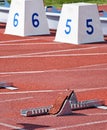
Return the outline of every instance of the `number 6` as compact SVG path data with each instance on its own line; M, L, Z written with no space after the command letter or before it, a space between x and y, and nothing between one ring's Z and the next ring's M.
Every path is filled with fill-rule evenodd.
M40 16L36 13L35 12L32 16L32 23L34 27L38 27L39 25L39 20L34 17L36 17Z
M18 26L18 19L16 18L20 15L17 13L16 12L14 16L13 23L14 27Z

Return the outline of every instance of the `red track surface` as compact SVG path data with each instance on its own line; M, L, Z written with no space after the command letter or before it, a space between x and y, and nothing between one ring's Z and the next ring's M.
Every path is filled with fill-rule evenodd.
M106 130L107 126L107 110L97 109L89 109L74 111L72 115L58 117L51 115L35 117L24 117L20 115L20 109L33 108L43 106L47 106L52 104L59 93L65 92L67 88L75 91L79 100L96 99L100 99L105 100L105 104L107 104L107 40L106 42L107 36L104 43L98 43L77 45L60 43L54 42L55 32L51 30L51 35L47 36L22 37L7 35L3 34L5 26L1 24L0 27L0 81L12 82L19 89L13 91L5 89L0 89L0 130L13 130L19 129L34 130L70 130Z

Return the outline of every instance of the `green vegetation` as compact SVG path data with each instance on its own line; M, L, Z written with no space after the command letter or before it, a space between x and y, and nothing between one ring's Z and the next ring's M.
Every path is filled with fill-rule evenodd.
M63 3L70 3L83 2L91 3L102 4L107 4L107 0L44 0L46 6L47 5L53 5L58 7L62 6Z
M61 7L63 3L70 3L83 2L91 3L102 4L107 4L107 0L44 0L46 6L47 5L53 5L57 7ZM10 2L12 0L7 0Z

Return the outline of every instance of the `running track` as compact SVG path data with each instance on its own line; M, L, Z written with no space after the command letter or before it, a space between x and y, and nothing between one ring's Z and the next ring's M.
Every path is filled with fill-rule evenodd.
M107 42L105 36L105 42L99 43L87 44L79 45L67 44L54 42L55 32L51 30L51 35L47 36L17 37L19 36L3 35L5 26L1 24L0 27L0 81L12 82L18 89L14 90L0 89L0 130L19 130L23 129L30 130L83 130L106 130L107 126L107 110L97 109L89 109L74 111L72 115L66 116L56 117L53 115L42 116L36 117L24 117L20 115L20 110L27 108L33 108L43 106L47 106L53 104L55 99L58 95L60 93L64 92L68 89L74 90L76 93L79 100L96 99L100 99L105 100L105 104L107 104Z

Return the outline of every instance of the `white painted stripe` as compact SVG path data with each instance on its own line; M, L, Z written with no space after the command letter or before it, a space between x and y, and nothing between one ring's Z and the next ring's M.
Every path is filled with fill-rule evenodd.
M18 43L10 44L6 44L2 43L4 44L0 43L0 46L22 46L25 45L23 46L32 45L36 46L39 45L55 45L59 43L47 42L43 42L41 43Z
M101 63L103 64L98 64L86 65L80 66L75 68L86 68L89 67L87 68L93 67L106 66L107 66L107 63Z
M0 122L0 125L6 127L14 129L24 130L26 130L19 127L8 124Z
M107 89L107 87L100 87L98 88L87 88L75 89L76 92L82 92L95 90L102 90Z
M37 38L28 38L15 40L9 40L5 41L7 40L3 41L0 41L0 43L11 43L16 42L21 42L26 41L24 42L34 40L45 39L43 38L37 37L39 38L35 37ZM20 44L21 43L19 43L19 44Z
M58 89L60 90L56 89L58 90L39 90L25 91L11 92L0 92L0 95L4 95L8 94L6 95L11 94L21 94L34 93L48 93L61 92L69 91L66 89ZM84 89L80 88L82 89L73 88L71 89L76 91L74 92L82 92L86 91L99 90L103 90L107 89L107 87L98 87L100 88L96 87L98 88L86 88Z
M0 75L0 77L7 77L11 75L9 75Z
M33 74L46 73L52 73L57 72L55 73L62 72L73 72L77 71L75 72L79 71L77 72L82 71L107 71L107 68L85 68L87 69L81 68L82 69L76 68L78 69L69 69L61 70L63 69L59 70L56 69L48 70L34 71L20 71L6 72L0 72L0 75L10 75L23 74Z
M11 94L23 94L36 93L50 93L59 92L63 92L64 90L64 92L68 90L66 89L63 89L59 90L35 90L29 91L25 91L11 92L0 92L0 95L3 95L8 94L6 95Z
M22 98L12 99L4 100L0 101L0 103L10 102L14 101L27 100L32 98L34 97L26 97Z
M89 126L97 124L100 124L107 123L107 120L100 120L98 121L88 122L86 123L73 125L60 127L53 128L47 129L45 130L60 130L67 129L67 130L71 128L75 128L80 127Z
M107 106L95 106L100 109L107 110Z
M14 55L8 56L0 56L1 60L2 59L6 58L4 59L9 58L27 58L34 57L34 58L36 57L39 58L37 57L44 58L48 57L46 58L51 57L72 57L85 56L98 56L107 55L107 53L85 53L83 54L53 54L49 55L51 54L47 55L41 55L29 54L31 55L27 54ZM32 55L33 55L33 56L32 57Z
M35 73L33 74L40 73L44 73L46 71L19 71L17 72L1 72L0 75L2 75L7 74L5 75L9 74L8 75L21 74L31 74Z
M99 71L103 70L107 70L107 68L88 68L90 67L94 67L103 66L107 65L107 63L103 63L105 64L96 64L92 65L80 66L76 67L69 69L71 68L65 69L62 70L62 69L57 70L59 69L46 70L36 71L26 71L12 72L1 72L0 75L4 75L9 76L12 74L31 74L36 73L34 74L38 73L42 73L55 72L64 72L77 71L95 71L93 70L97 71L95 70Z
M39 52L33 53L21 54L6 56L0 56L0 58L9 58L22 57L27 57L25 56L30 57L32 57L32 55L36 55L45 54L50 53L48 54L52 53L65 52L71 51L69 52L73 51L82 50L92 49L96 49L98 47L86 47L88 48L84 47L86 48L77 48L71 49L57 50L51 51ZM81 55L83 54L61 54L57 55L51 55L52 56L70 56L68 55L74 56ZM45 56L45 57L48 56L49 58L50 55L42 55L42 57ZM97 53L95 54L99 54L101 53ZM12 45L13 45L13 44L12 43ZM18 45L19 45L19 44L18 43ZM102 45L102 47L103 47L103 46ZM105 47L105 46L104 45L104 47ZM93 54L94 54L94 53L93 52ZM85 54L84 53L84 55L85 55ZM40 56L39 55L39 57L40 57Z
M63 52L68 51L66 52L73 50L71 49L67 49L63 50L59 50L51 51L40 52L32 53L20 54L7 56L0 56L0 58L9 58L7 57L11 58L12 56L12 58L17 57L30 56L42 54L53 53L59 52Z
M89 114L85 114L87 115L92 116L107 116L107 113L93 113Z

